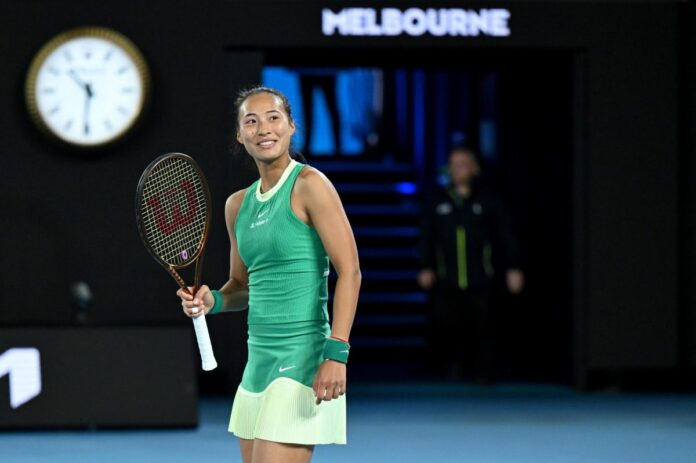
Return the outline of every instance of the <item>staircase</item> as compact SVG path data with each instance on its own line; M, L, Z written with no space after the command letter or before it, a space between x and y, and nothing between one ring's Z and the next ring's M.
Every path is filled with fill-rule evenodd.
M327 175L338 191L351 224L357 242L362 274L362 284L356 317L351 335L351 376L369 380L404 379L422 373L424 359L427 295L416 283L418 268L418 246L420 215L420 193L418 189L415 170L411 164L382 161L364 161L312 160L310 164ZM330 279L330 295L334 291L336 275L332 272Z

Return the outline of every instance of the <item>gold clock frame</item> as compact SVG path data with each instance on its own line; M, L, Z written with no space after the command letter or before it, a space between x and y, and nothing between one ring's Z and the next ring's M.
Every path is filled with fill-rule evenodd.
M123 140L141 120L150 100L150 90L151 80L148 65L143 55L136 45L128 38L122 34L112 29L98 26L86 26L67 30L53 37L41 47L32 60L28 70L25 85L25 99L29 115L33 122L42 133L51 139L64 145L86 151L99 149L110 146ZM52 52L65 43L74 38L91 37L103 39L112 42L121 48L135 64L138 73L142 83L142 91L138 109L138 114L131 122L112 137L109 141L93 144L86 144L71 142L62 138L52 131L44 121L39 111L36 96L36 83L39 71L47 58Z

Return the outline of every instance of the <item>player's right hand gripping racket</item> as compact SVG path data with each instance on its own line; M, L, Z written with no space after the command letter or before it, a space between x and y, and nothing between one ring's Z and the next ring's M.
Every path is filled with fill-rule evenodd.
M137 186L136 197L136 216L139 232L147 250L170 274L184 291L195 296L199 288L204 248L206 243L211 220L210 194L206 179L196 162L189 156L179 153L170 153L158 157L144 171ZM217 368L204 314L200 314L193 322L201 357L203 370L209 371ZM194 291L191 293L177 271L191 265L195 261Z

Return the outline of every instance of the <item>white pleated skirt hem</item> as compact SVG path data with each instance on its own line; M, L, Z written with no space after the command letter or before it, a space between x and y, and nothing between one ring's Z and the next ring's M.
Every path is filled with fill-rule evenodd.
M321 402L318 406L312 389L290 378L280 377L271 382L264 391L255 393L246 390L239 386L234 399L228 431L243 439L261 439L276 442L308 445L331 444L346 444L346 400L345 395L327 402Z

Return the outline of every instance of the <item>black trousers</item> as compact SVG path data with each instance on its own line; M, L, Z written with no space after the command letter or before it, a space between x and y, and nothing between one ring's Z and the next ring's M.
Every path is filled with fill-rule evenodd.
M453 379L464 379L468 377L483 382L495 381L496 371L495 319L492 289L487 287L463 289L448 287L434 288L429 321L428 344L429 348L428 362L434 374L448 376Z

